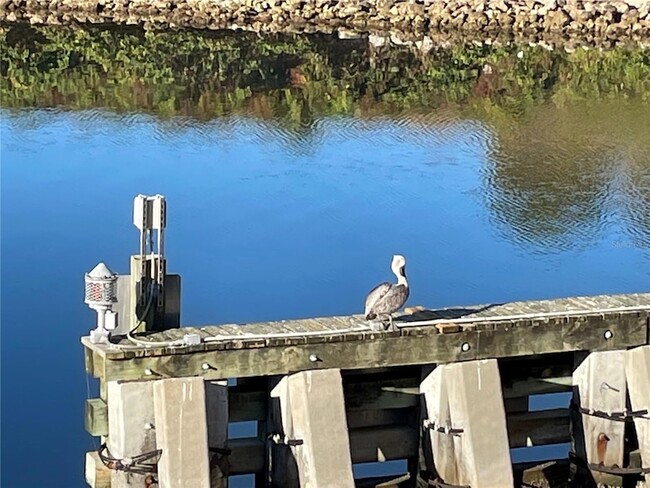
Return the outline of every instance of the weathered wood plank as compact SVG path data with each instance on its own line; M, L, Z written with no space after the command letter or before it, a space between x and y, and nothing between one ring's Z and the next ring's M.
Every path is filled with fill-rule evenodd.
M503 387L504 398L509 398L551 393L568 392L572 391L572 376L574 365L574 353L560 353L558 354L546 354L534 357L514 358L505 358L499 361L499 369Z
M203 351L192 354L175 354L167 356L134 358L130 360L106 360L100 367L94 362L95 374L110 380L154 380L157 375L146 375L146 369L164 376L201 376L206 379L223 379L231 377L261 376L335 367L349 369L455 362L488 357L506 357L581 350L595 351L617 349L646 344L647 338L646 318L627 317L616 322L596 317L590 320L561 322L551 320L529 328L511 327L504 329L465 331L452 334L394 337L383 337L376 335L374 340L300 345L285 347L268 347L251 350L241 349L218 351ZM207 362L213 367L204 371L202 365ZM607 330L614 334L608 339L603 338ZM314 355L320 359L315 362L310 360Z
M364 375L357 375L353 380L344 380L344 391L346 407L349 414L357 410L368 411L375 411L412 408L417 406L420 398L419 379L409 373L403 377L388 377L384 379L378 379L376 375L369 375L367 380ZM563 386L572 379L547 377L540 379L530 378L525 381L518 381L503 389L505 407L507 412L524 412L528 410L528 395L569 391L571 387ZM257 385L252 387L239 385L229 388L229 403L230 421L234 422L245 421L265 421L268 402L266 390L257 389Z
M242 329L247 325L227 324L223 324L216 326L201 326L200 329L210 334L214 337L220 337L239 336L246 335Z
M352 316L337 316L335 317L328 318L332 323L334 327L338 330L343 330L353 328L358 328L366 324L359 319Z
M86 374L94 376L94 369L93 360L94 350L88 347L84 347L84 367Z
M265 467L265 442L257 438L241 438L229 440L229 447L232 452L228 458L229 462L229 474L234 475L260 473L264 471Z
M640 449L636 449L628 453L629 459L629 467L638 468L640 468L644 466L643 461L641 455L641 451Z
M418 440L417 429L406 425L390 426L350 429L350 448L353 463L380 462L417 456L418 450Z
M375 379L368 381L363 381L362 377L359 381L345 381L344 388L346 403L346 408L349 410L361 409L365 410L380 409L403 408L415 406L419 403L419 393L420 395L418 380L416 377L407 377L403 378L388 378L384 380Z
M92 488L111 488L111 470L106 467L101 461L97 452L96 451L86 452L85 463L85 482Z
M183 334L195 334L199 335L202 339L210 337L214 337L209 331L204 328L188 327L182 327L184 328L178 330L183 332Z
M246 388L234 387L229 387L229 399L228 403L229 411L229 418L231 422L250 421L266 421L267 413L268 400L266 391L260 390L251 390Z
M535 488L564 488L569 486L570 474L569 463L567 459L560 459L547 461L514 464L513 469L515 480L515 486Z
M403 426L375 427L352 429L349 432L350 452L352 463L362 463L409 458L417 455L417 447L418 439L416 430L412 427L401 425ZM240 474L260 473L264 472L265 448L264 442L256 438L232 439L228 443L233 452L229 457L231 475ZM274 448L282 452L281 445ZM284 447L284 453L288 452L288 448ZM277 456L273 458L277 461Z
M416 429L406 423L410 416L415 414L415 409L378 410L354 410L347 413L352 458L355 463L408 458L417 456L418 437ZM568 410L564 409L533 412L508 417L509 442L511 448L565 442L569 440ZM251 467L239 468L236 473L255 472ZM237 466L247 466L245 462L236 460ZM256 453L255 456L262 458L262 454ZM233 453L231 460L235 457Z
M380 426L399 425L408 425L414 417L416 412L416 408L399 408L395 409L373 410L348 410L347 415L348 429L354 429Z
M650 410L650 346L644 346L630 350L625 353L625 368L631 406L633 410ZM650 467L650 420L647 419L637 418L634 422L639 445L639 451L643 467ZM645 475L646 484L650 485L650 473ZM649 413L646 417L650 417Z
M363 478L356 481L356 488L397 488L410 486L409 482L411 479L410 473L407 473L399 476L392 475L368 478Z
M93 436L108 436L108 408L106 403L101 399L95 398L97 399L87 399L85 402L85 408L84 423L86 431Z
M362 463L414 458L418 455L418 440L417 429L403 424L401 425L388 425L357 428L350 428L349 433L351 458L353 463ZM229 440L229 446L232 450L230 457L230 474L261 473L264 469L264 442L254 438ZM567 442L569 437L567 410L550 412L532 412L529 418L522 417L520 422L537 422L541 431L544 421L552 423L563 421L563 435L557 427L552 427L557 437L553 439L547 436L545 441L538 437L539 443L534 441L533 445ZM511 447L523 447L527 445L524 435L517 432L525 430L516 426L517 433L510 434ZM520 418L514 421L519 422Z
M565 443L570 441L570 428L569 413L568 409L555 409L507 415L507 425L509 442L510 448L528 447L551 444Z
M478 330L477 323L482 329L487 324L492 329L526 326L526 328L552 323L566 323L587 322L592 323L598 319L613 322L628 318L647 318L650 314L650 293L613 296L583 297L565 299L522 302L482 307L463 307L433 311L427 311L426 327L419 327L419 320L413 320L414 315L404 315L404 325L421 329L435 330L434 324L428 322L432 317L438 317L443 322L451 322L464 325L473 324ZM304 324L317 322L330 325L323 327L323 332L331 332L330 327L338 328L347 323L368 329L367 323L358 315L342 317L332 317L243 325L205 326L203 330L214 335L224 333L228 336L243 336L245 348L248 340L254 346L255 335L263 335L278 327L290 330L302 330L309 329L310 334L314 332L313 328ZM102 350L103 355L112 359L157 355L164 353L164 348L148 348L144 350L132 350L125 351L114 347L109 348L95 345L95 349ZM197 346L175 348L173 354L184 354ZM180 339L184 333L181 328L173 332L175 339ZM210 343L209 348L218 348L220 343ZM319 338L317 334L310 338L310 343ZM158 334L153 334L150 340L156 340ZM325 343L327 335L320 336ZM572 302L574 306L566 306L567 302ZM386 333L385 337L390 337L392 333ZM409 336L413 331L407 331ZM351 336L357 335L351 332Z
M294 332L280 322L275 322L273 323L253 324L243 327L238 328L241 329L252 329L245 331L250 334L253 333L257 335L264 336L270 336L280 334L289 334Z
M526 395L538 395L543 394L568 392L572 391L572 376L537 378L531 377L521 381L514 382L503 388L504 396L505 399L517 398Z
M104 400L106 403L107 399L107 394L108 382L100 379L98 382L99 384L99 393L100 399Z
M621 412L626 409L625 351L607 351L590 353L574 372L574 389L573 404L584 409L606 412ZM578 458L593 464L602 464L606 466L623 466L624 452L624 439L625 423L574 411L573 420L573 439L575 452ZM593 470L590 475L596 483L615 486L622 486L622 478ZM576 479L580 480L587 476L586 483L591 482L587 470L579 469Z
M322 331L340 331L340 329L337 325L335 321L329 320L326 318L313 318L315 319L310 319L304 322L306 329L313 332Z
M86 373L96 378L101 378L105 367L105 363L106 359L104 354L99 350L95 348L88 348L89 341L85 349L84 358Z

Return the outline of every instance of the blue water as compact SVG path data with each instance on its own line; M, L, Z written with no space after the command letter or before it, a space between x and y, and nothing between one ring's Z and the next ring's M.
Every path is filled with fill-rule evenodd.
M536 157L530 160L506 152L498 132L487 123L457 114L421 119L332 117L317 119L308 129L292 130L279 122L236 116L201 122L177 118L162 120L147 115L27 109L1 112L2 390L2 487L83 487L83 454L94 446L83 428L83 403L88 393L79 338L93 328L95 316L83 303L83 274L101 260L118 272L127 273L129 255L137 252L137 232L131 223L132 198L137 194L163 193L168 200L167 257L169 270L183 276L182 323L189 325L359 313L366 292L380 280L388 279L390 255L398 252L406 256L412 292L409 303L435 307L576 295L648 291L650 280L650 250L647 199L650 188L650 152L640 139L588 155L568 137L549 146L522 139ZM567 204L550 210L557 196L539 204L535 191L550 195L572 195ZM585 174L598 174L598 185L584 177L574 181L575 169L585 167ZM532 187L517 186L528 170ZM515 164L521 170L509 181L507 169Z

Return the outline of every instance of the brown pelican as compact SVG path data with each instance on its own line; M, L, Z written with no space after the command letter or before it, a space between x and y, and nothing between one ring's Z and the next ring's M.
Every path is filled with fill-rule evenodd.
M376 318L387 317L390 325L392 329L392 314L400 309L409 297L409 289L405 272L405 258L400 255L394 255L391 264L391 269L397 278L397 284L391 284L387 282L381 283L368 293L365 303L365 311L364 315L366 320L371 320Z

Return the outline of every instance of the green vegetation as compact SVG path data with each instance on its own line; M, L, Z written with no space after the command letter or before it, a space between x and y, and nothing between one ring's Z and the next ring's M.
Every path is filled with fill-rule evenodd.
M484 199L500 229L519 242L539 243L552 248L592 242L613 206L624 222L633 245L650 245L650 178L650 150L646 144L650 137L650 52L638 49L550 51L538 46L489 47L471 44L440 48L424 54L411 47L373 47L364 39L340 41L330 36L256 35L177 31L153 33L134 28L73 28L14 25L0 28L1 107L59 107L70 110L98 108L118 112L146 112L161 118L181 116L205 120L228 114L244 114L281 123L288 132L309 131L315 118L336 114L365 117L398 115L412 124L453 124L455 120L473 119L485 127Z
M279 35L260 37L252 32L234 34L186 31L146 32L138 28L107 28L33 27L26 25L6 25L0 31L1 106L10 108L59 106L69 109L103 108L116 111L144 111L163 117L179 115L208 119L232 112L284 119L288 124L309 124L315 117L333 114L384 114L425 111L441 106L470 107L475 114L494 120L522 115L534 105L549 99L559 105L586 99L614 97L650 104L650 53L639 49L549 51L541 47L495 47L470 45L442 48L423 54L410 47L373 48L364 39L340 41L330 36ZM479 75L486 64L492 66L492 73Z

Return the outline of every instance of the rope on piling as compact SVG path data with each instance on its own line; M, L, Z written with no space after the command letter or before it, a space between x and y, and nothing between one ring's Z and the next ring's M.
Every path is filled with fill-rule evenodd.
M299 446L304 444L304 441L301 439L291 439L284 435L277 433L270 433L267 437L271 442L277 445L294 446Z
M97 450L98 455L104 466L112 470L128 472L136 474L142 474L157 473L157 466L158 460L149 464L145 462L159 457L163 451L159 449L127 458L114 458L104 442Z
M422 424L423 428L429 430L435 431L443 434L454 435L458 435L464 432L464 429L460 428L454 428L447 426L439 425L434 421L429 419L425 419Z
M569 406L573 409L584 415L586 415L618 422L627 422L632 421L635 419L641 419L650 420L650 417L647 416L649 412L648 409L642 409L634 411L630 410L608 412L594 409L581 407L574 402Z
M633 467L619 467L618 465L608 466L601 463L598 464L594 463L589 463L584 459L581 458L576 454L570 451L569 456L569 461L576 466L585 467L593 471L614 475L644 475L650 473L650 467L641 467L637 468Z

